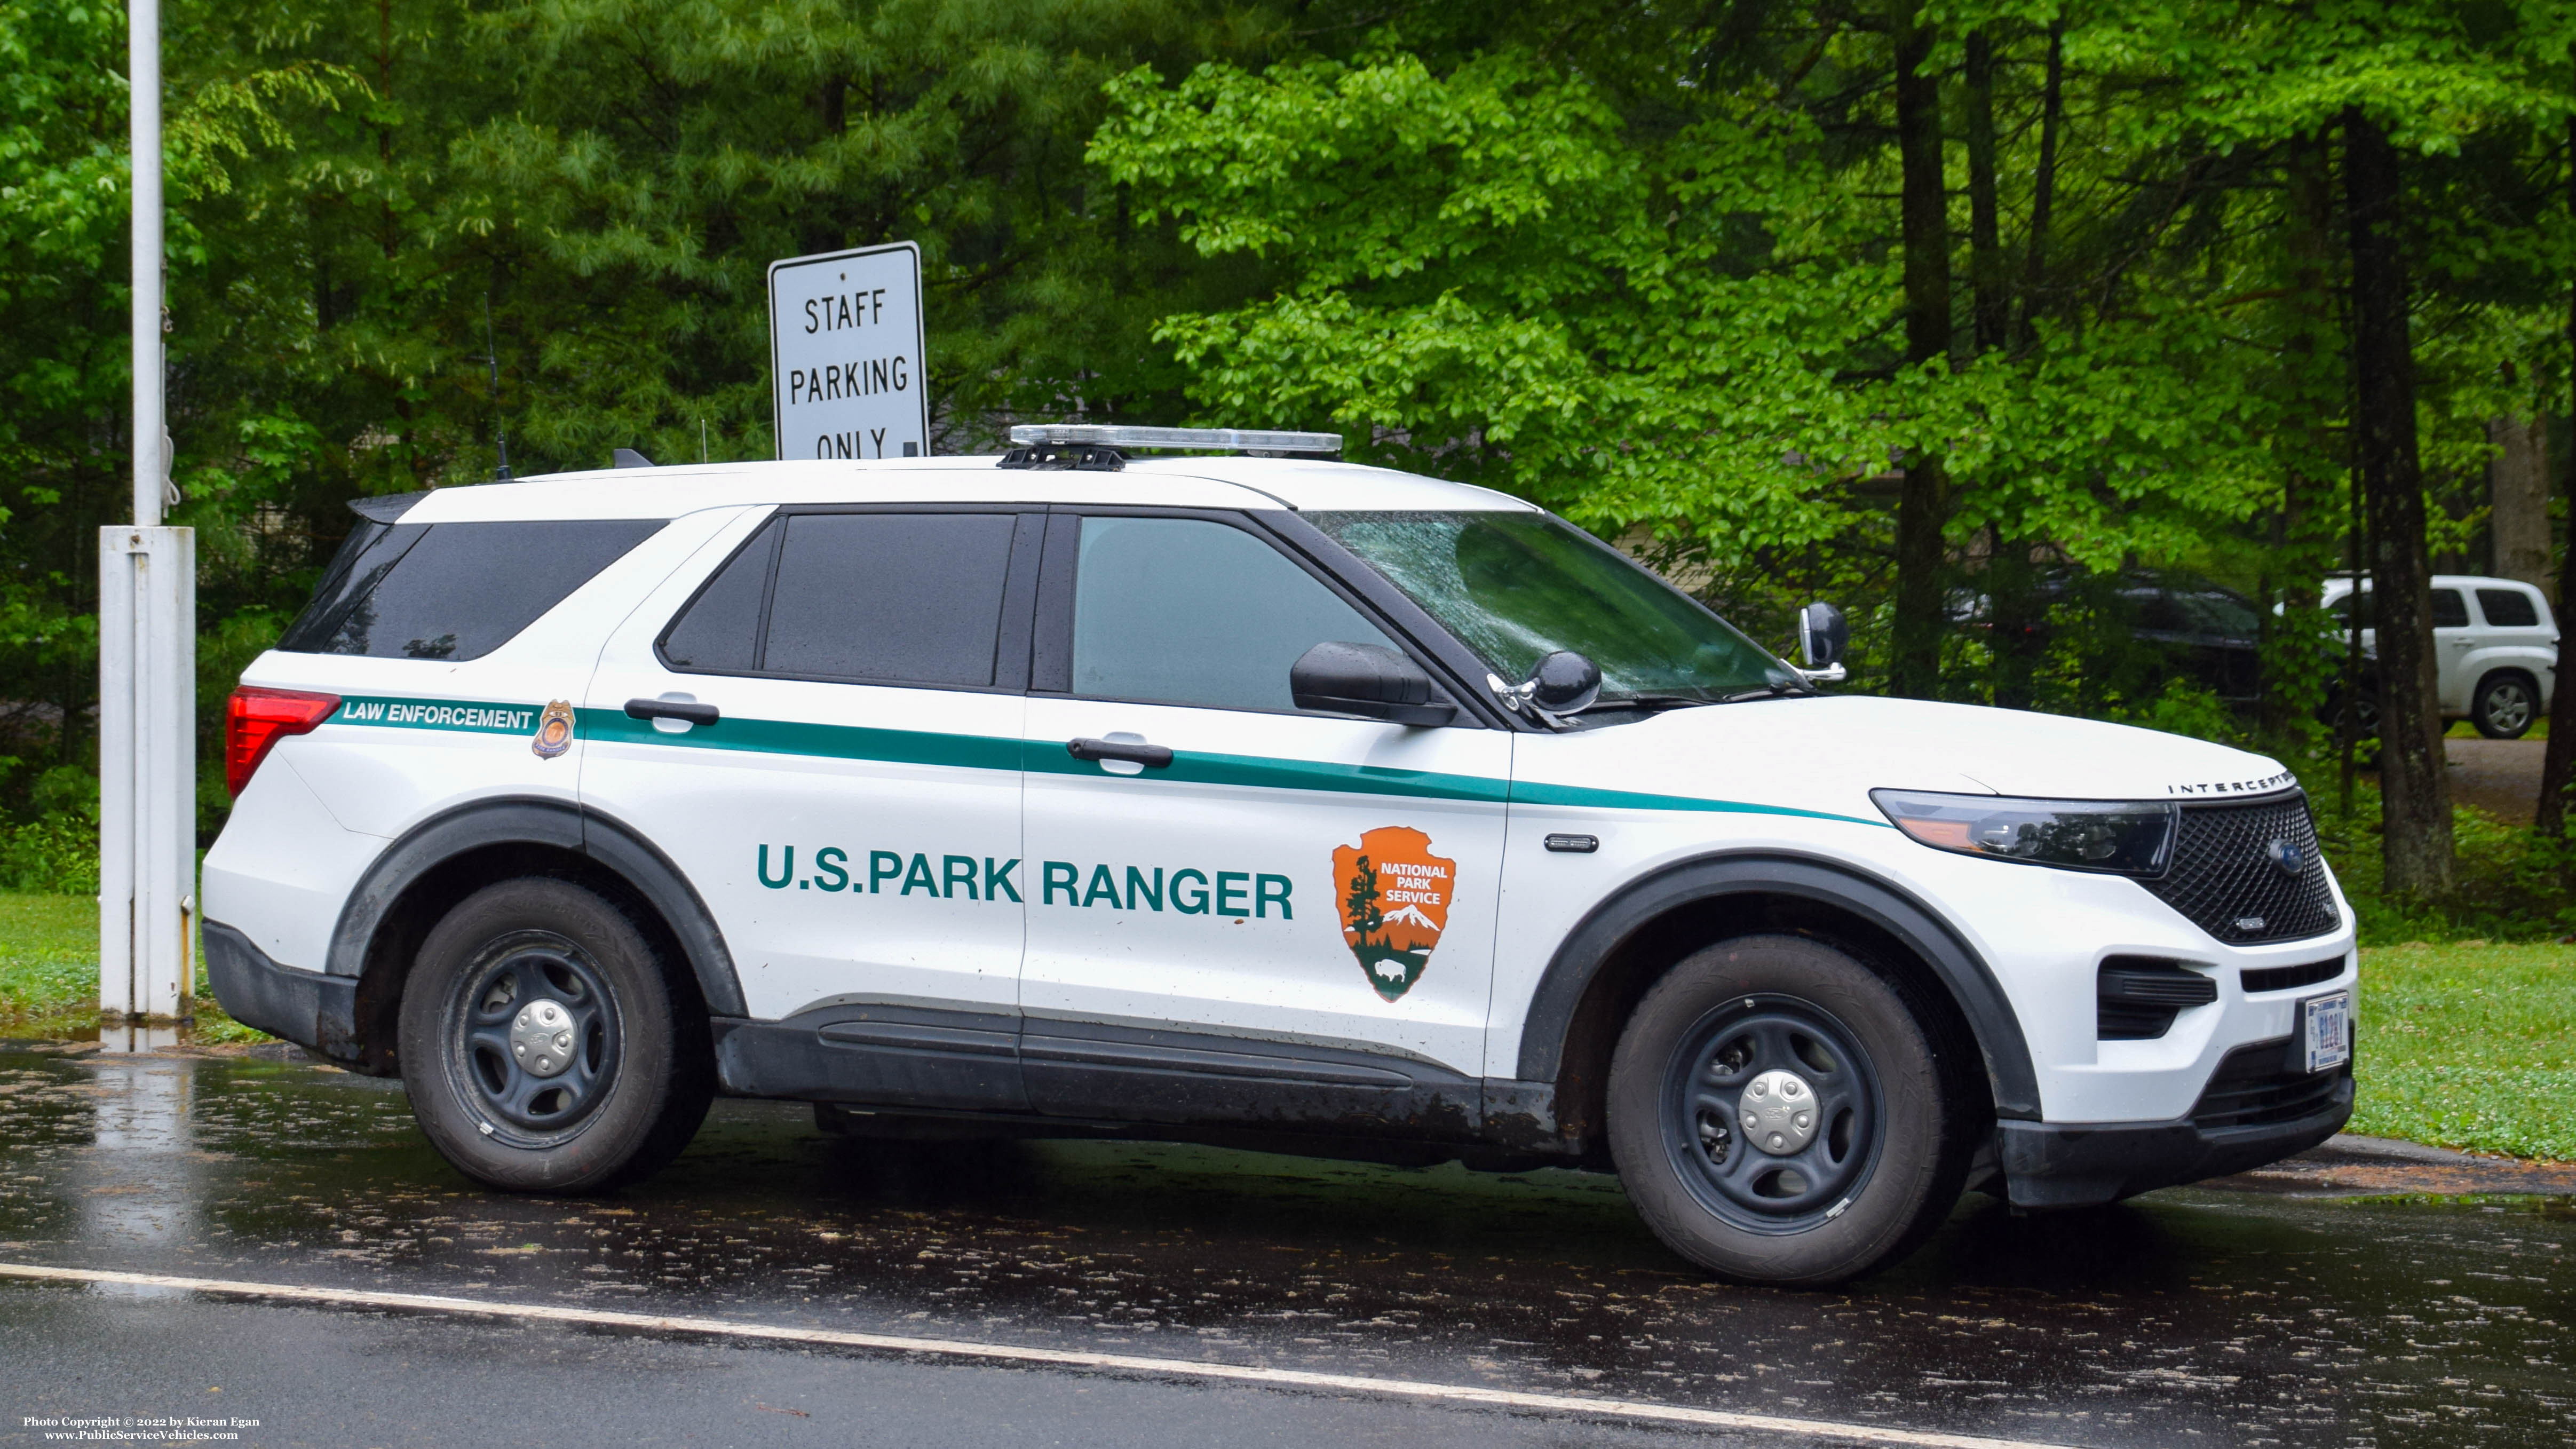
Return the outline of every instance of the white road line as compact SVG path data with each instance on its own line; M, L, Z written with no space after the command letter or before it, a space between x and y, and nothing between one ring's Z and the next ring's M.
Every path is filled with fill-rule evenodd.
M2040 1442L1688 1407L1643 1401L1522 1392L1452 1384L971 1341L881 1334L432 1295L343 1289L0 1262L0 1278L161 1288L234 1297L286 1300L352 1307L580 1324L651 1333L698 1335L1176 1378L1236 1382L1268 1387L1361 1394L1525 1412L1544 1412L1928 1449L2063 1449Z

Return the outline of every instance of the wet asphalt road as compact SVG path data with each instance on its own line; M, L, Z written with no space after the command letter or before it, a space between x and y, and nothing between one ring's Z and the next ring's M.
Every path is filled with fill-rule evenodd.
M1650 1239L1608 1177L1379 1168L1179 1146L1094 1143L858 1145L817 1134L803 1108L727 1101L674 1169L611 1200L568 1202L489 1195L448 1170L415 1131L399 1087L280 1061L0 1051L0 1261L441 1294L1331 1371L2084 1445L2576 1445L2576 1200L2305 1197L2253 1188L2174 1190L2094 1214L2026 1219L1971 1197L1930 1247L1897 1270L1833 1294L1774 1292L1706 1283ZM1802 1436L1724 1434L1302 1392L492 1321L218 1299L165 1290L0 1281L0 1443L45 1442L26 1416L119 1414L258 1418L238 1442L289 1445L531 1444L1135 1445L1792 1443Z

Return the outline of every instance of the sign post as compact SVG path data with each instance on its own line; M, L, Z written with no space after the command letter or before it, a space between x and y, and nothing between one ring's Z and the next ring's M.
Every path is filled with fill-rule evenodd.
M194 530L162 526L171 489L164 407L164 285L158 0L131 0L129 46L132 207L132 524L99 530L100 749L100 997L103 1046L111 1050L149 1048L186 1009L194 988L190 920L194 906Z
M882 246L775 261L768 271L777 457L867 459L927 456L929 439L919 248L909 241Z

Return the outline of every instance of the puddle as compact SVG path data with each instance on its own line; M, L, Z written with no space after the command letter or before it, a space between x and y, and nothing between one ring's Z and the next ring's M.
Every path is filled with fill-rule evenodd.
M610 1199L566 1201L486 1194L453 1173L418 1136L400 1087L265 1056L0 1050L0 1255L18 1261L535 1299L1574 1391L2087 1444L2561 1442L2576 1432L2569 1289L2576 1286L2576 1210L2565 1197L2425 1198L2314 1195L2369 1190L2361 1164L2323 1164L2326 1185L2233 1180L2079 1215L2028 1218L1973 1197L1916 1258L1868 1283L1824 1294L1728 1287L1703 1280L1649 1237L1610 1177L1554 1171L1506 1176L1357 1165L1184 1146L1107 1143L855 1143L820 1135L801 1106L727 1101L672 1170Z

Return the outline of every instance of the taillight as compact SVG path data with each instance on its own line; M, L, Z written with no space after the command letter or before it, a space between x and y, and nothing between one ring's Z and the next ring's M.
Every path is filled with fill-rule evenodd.
M243 686L233 691L227 703L225 763L228 789L238 797L277 740L286 736L308 733L325 720L341 704L338 695Z

